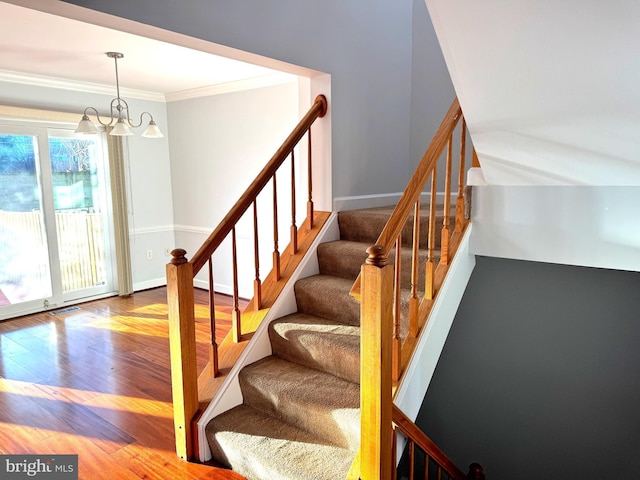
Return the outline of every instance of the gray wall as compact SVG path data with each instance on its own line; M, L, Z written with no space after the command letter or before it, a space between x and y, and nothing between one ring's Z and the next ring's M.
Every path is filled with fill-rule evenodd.
M430 144L432 138L454 98L455 94L447 68L424 0L414 0L413 13L412 72L410 157L416 166ZM441 177L444 170L440 170Z
M640 273L479 257L417 420L420 427L462 468L474 460L483 464L488 480L554 480L624 478L640 478Z
M97 0L76 0L69 2L137 21L331 74L332 153L333 157L332 181L334 197L398 192L403 190L417 162L411 155L412 90L413 70L426 71L420 65L429 65L446 76L446 69L439 50L435 48L425 51L423 55L412 55L414 2L417 7L420 0L352 0L347 2L340 0L237 0L233 1L189 0L115 0L108 2ZM421 121L420 129L429 140L436 131L427 131L440 121L444 112L438 105L423 104L430 98L418 96L414 119ZM422 4L420 27L432 29ZM452 99L450 82L447 91L442 94L447 105ZM432 88L422 82L417 88ZM428 126L425 116L434 119ZM436 41L432 32L430 41Z

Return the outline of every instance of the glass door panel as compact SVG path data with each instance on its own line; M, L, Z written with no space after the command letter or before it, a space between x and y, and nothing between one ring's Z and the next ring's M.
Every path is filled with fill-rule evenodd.
M108 177L108 154L101 134L89 137L77 135L70 129L42 125L35 122L0 119L0 320L47 309L57 308L67 303L112 293L117 289L113 280L112 229Z
M6 129L0 131L0 308L0 318L5 318L4 312L19 311L30 303L37 302L43 305L47 298L52 297L52 285L49 252L45 230L45 223L38 157L38 141L37 136L7 133Z
M65 300L104 293L111 288L110 267L109 229L106 186L103 164L103 150L99 136L81 137L62 130L50 131L49 146L53 191L53 198L62 287Z

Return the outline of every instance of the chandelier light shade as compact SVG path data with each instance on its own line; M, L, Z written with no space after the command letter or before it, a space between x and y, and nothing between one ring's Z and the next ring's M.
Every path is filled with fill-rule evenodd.
M98 131L95 125L86 113L92 111L100 124L106 127L113 126L109 134L115 136L128 136L133 135L133 128L137 128L141 126L145 115L149 116L149 122L142 134L143 137L152 138L161 138L165 136L162 133L149 112L142 112L138 124L131 120L128 104L120 95L118 72L118 60L124 57L123 53L115 52L106 52L107 57L114 59L115 65L116 91L116 98L112 99L110 106L110 117L109 121L103 120L98 113L97 109L90 106L85 108L82 118L77 127L74 133L87 134L94 134Z
M153 119L151 119L145 130L142 134L143 137L150 138L160 138L164 137L164 136L157 125Z

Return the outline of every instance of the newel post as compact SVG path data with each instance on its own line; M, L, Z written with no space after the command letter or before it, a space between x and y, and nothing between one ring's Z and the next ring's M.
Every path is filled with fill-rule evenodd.
M471 480L485 480L485 475L483 471L483 467L479 464L477 463L473 463L469 465L469 471L466 477L466 479Z
M392 373L393 295L394 267L388 263L387 254L382 246L373 246L367 250L369 257L361 268L361 425L360 476L361 480L390 480L392 473Z
M191 429L191 422L199 407L198 400L194 308L193 270L192 266L185 257L186 251L182 249L176 249L171 252L173 258L166 268L171 370L176 450L179 457L184 460L189 460L193 458L193 439Z

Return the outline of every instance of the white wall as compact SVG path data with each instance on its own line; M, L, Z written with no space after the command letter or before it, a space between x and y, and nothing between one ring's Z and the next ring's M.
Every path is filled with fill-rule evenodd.
M168 103L169 126L172 134L170 144L172 185L176 231L176 245L187 250L187 258L191 257L239 198L299 121L298 85L296 81L285 84ZM241 289L244 296L251 297L254 274L253 259L253 225L250 212L237 229L239 252ZM270 269L273 246L271 223L272 186L268 184L265 194L259 198L259 218L266 221L259 226L261 240L271 239L268 250L261 251L261 273L266 274ZM220 254L214 257L214 275L217 291L232 293L230 243L226 242ZM280 250L286 246L291 222L290 198L283 194L279 198L279 214L283 221L280 228ZM278 176L279 187L289 184L290 164L288 160ZM298 188L297 200L306 202L306 175L302 183L305 188ZM300 206L297 210L299 226L307 211ZM300 155L297 159L297 172L300 173Z
M136 290L165 284L165 266L169 259L164 256L164 249L172 247L174 243L173 224L173 213L170 174L168 139L150 139L142 138L137 131L135 135L124 140L127 153L127 187L132 264L134 286ZM85 107L89 105L96 107L103 113L109 107L110 96L77 92L70 90L18 84L10 82L0 82L0 104L31 108L69 112L78 112L78 121ZM169 133L165 103L127 98L132 112L149 111L165 134ZM153 259L148 261L146 255L147 250L153 250Z
M473 227L469 252L478 255L552 263L633 271L640 271L640 227L637 210L640 200L640 187L510 186L483 185L473 187L472 213Z
M640 144L637 140L640 123L637 113L640 109L640 66L630 53L640 42L640 3L621 0L606 2L571 0L560 2L544 2L529 0L458 0L426 0L452 79L466 118L488 184L579 185L640 185Z

